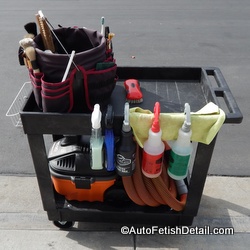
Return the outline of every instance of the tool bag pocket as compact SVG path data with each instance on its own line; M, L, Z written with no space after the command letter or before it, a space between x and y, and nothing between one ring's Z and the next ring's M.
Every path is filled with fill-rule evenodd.
M42 108L44 112L59 112L63 113L71 111L73 106L73 95L72 88L73 80L72 76L68 77L65 81L57 83L52 83L45 81L45 77L41 77L41 90Z
M86 71L83 67L79 66L81 72L83 77L83 92L82 101L79 108L77 103L75 101L74 105L76 109L80 109L84 112L92 112L93 108L96 103L100 104L100 106L106 106L108 103L116 84L117 78L116 73L117 67L116 63L115 65L107 69L100 70L92 69ZM78 89L75 89L74 94L74 99L80 99L75 96L81 95L81 91L78 91Z
M43 73L39 73L33 74L32 70L29 70L29 75L31 82L32 88L37 106L41 109L42 109L42 105L41 90L41 79L44 75Z
M75 69L71 72L69 77L65 81L56 83L52 83L45 80L47 78L43 75L39 80L40 86L34 84L37 82L33 80L33 85L38 86L35 88L34 86L34 94L38 97L35 99L42 103L38 103L36 104L41 105L43 112L58 112L62 113L69 112L83 112L88 113L92 111L95 104L98 103L102 106L106 106L108 102L116 83L116 72L117 66L115 65L110 68L102 70L96 70L94 69L86 71L83 67L79 66L79 72Z

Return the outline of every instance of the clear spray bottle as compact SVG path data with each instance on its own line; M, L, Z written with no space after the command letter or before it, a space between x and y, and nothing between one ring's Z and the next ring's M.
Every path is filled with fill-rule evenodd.
M152 126L149 131L149 135L143 146L142 170L142 172L146 177L151 178L155 178L159 176L161 174L162 170L162 165L163 157L165 146L162 140L161 141L162 131L159 123L160 107L160 103L156 101L154 108L154 120Z
M185 109L184 111L185 115L185 119L183 124L181 128L180 128L178 132L178 136L177 140L173 143L172 148L170 154L169 166L168 171L169 176L175 180L183 180L187 175L189 165L190 157L192 153L193 149L193 146L190 140L192 135L191 126L190 107L188 103L185 103Z
M103 144L104 140L102 134L101 123L101 119L102 115L100 110L100 106L99 104L95 104L94 107L94 109L91 116L92 130L91 136L90 139L91 161L91 168L94 170L99 170L103 168Z

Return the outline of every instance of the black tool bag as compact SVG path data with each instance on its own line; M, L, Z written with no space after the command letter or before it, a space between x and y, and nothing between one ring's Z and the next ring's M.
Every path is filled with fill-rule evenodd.
M34 73L31 69L29 73L33 88L34 95L38 106L45 112L92 112L94 104L98 103L102 106L107 104L116 84L116 72L117 66L113 54L112 48L107 46L107 39L100 34L99 32L85 28L60 28L53 30L57 37L53 37L55 49L55 53L45 51L41 35L40 33L34 38L37 64L41 73ZM68 63L70 54L74 50L76 51L68 76L64 82L62 79ZM68 54L68 56L62 47L62 43Z

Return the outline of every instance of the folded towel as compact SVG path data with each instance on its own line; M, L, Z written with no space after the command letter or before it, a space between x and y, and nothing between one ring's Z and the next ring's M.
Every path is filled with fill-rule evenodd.
M210 143L216 135L223 124L225 120L225 115L224 111L214 104L215 103L210 102L197 112L191 112L191 125L192 133L191 140L196 142L200 142L206 144L210 144ZM130 108L130 124L133 129L134 135L140 147L142 147L146 139L147 141L149 130L153 122L154 114L149 110L145 110L138 107ZM178 136L178 131L182 125L184 121L185 117L184 113L160 113L160 126L162 130L162 140L167 141L176 140Z

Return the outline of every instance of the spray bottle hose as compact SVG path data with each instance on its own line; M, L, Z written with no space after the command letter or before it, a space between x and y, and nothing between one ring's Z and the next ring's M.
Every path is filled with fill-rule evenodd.
M136 168L133 176L126 176L122 177L124 187L127 194L132 201L138 205L144 206L146 205L154 207L162 205L167 205L176 211L182 211L186 203L187 194L180 195L180 200L177 199L177 191L176 186L174 180L170 178L167 174L166 163L163 163L162 173L159 177L155 178L148 178L143 175L141 171L141 150L137 144L136 157Z

